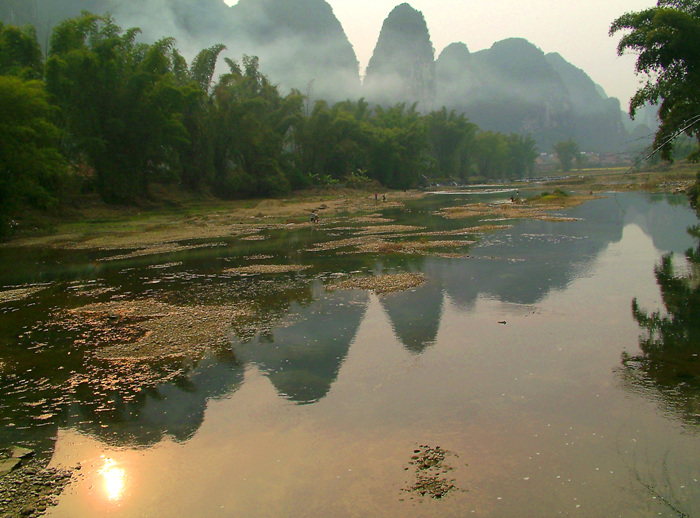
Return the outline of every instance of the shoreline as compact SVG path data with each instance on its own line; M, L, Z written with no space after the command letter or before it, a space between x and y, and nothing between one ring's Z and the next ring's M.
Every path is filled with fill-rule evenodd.
M288 197L271 199L224 201L212 198L177 197L171 193L162 193L158 204L142 207L112 207L99 204L76 211L49 230L33 229L21 232L1 243L0 247L38 247L69 250L130 250L130 255L147 255L176 251L182 242L198 240L236 237L254 241L264 229L312 227L310 217L313 211L320 217L320 223L339 216L372 217L374 211L401 206L409 200L422 198L432 193L475 188L466 186L431 187L427 190L389 191L336 188L303 191ZM524 197L539 191L560 191L571 195L565 204L578 203L605 192L641 190L651 192L683 193L695 183L694 168L679 166L667 172L635 172L612 170L573 172L561 178L488 184L506 190L519 189ZM540 199L517 206L532 207L535 203L542 211L564 208ZM474 209L481 215L503 213L503 208L478 207ZM516 217L527 217L527 210L512 211ZM382 201L382 194L388 195L386 201Z

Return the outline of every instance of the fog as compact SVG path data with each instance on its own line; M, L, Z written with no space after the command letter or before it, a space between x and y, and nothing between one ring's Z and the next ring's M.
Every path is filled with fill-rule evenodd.
M64 0L0 0L0 17L14 23L32 23L37 27L41 44L47 45L50 29L62 19L79 15L81 10L110 14L123 29L139 26L141 41L151 43L166 37L175 37L176 47L189 62L203 49L222 42L227 47L220 56L218 71L226 71L223 56L240 62L244 54L259 56L260 69L285 94L294 87L314 100L333 102L364 97L372 104L417 103L419 111L426 112L443 106L463 112L482 128L506 132L531 133L548 149L550 138L581 138L586 145L604 145L615 151L625 139L619 108L585 73L556 54L548 54L522 37L498 41L490 48L473 53L462 43L450 44L436 60L429 27L422 13L403 3L387 14L365 74L365 86L361 87L359 62L342 26L326 0L241 0L230 6L222 0ZM596 124L606 129L592 138L586 136Z
M5 22L22 24L30 23L36 26L40 42L47 47L51 29L64 19L76 16L83 10L102 14L109 13L122 29L137 27L141 30L140 41L151 43L166 37L176 38L175 46L189 62L203 49L219 43L225 44L226 49L221 55L240 62L243 55L254 55L260 57L260 69L285 93L294 88L311 93L312 98L336 101L359 97L359 65L353 50L331 9L323 0L245 0L231 7L221 0L153 0L131 1L103 0L0 0L0 14Z

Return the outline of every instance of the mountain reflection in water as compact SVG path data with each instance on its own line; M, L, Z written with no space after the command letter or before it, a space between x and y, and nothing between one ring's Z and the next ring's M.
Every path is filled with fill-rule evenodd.
M303 306L293 304L283 322L272 329L261 332L251 340L244 342L234 342L233 349L237 358L244 362L254 363L270 380L281 395L297 403L306 404L318 401L327 394L349 350L365 311L368 297L365 292L341 292L332 294L321 293L311 305Z
M659 311L648 312L640 307L636 298L632 303L633 316L645 333L640 339L641 354L636 355L624 354L620 374L628 388L658 402L665 413L693 427L700 425L700 241L700 225L688 227L688 234L696 240L696 246L685 251L685 265L677 255L666 253L655 269L655 275L661 294L665 312Z
M685 206L666 203L669 198L659 195L613 195L571 210L568 214L579 220L568 222L522 221L510 229L483 237L469 259L430 258L407 262L411 268L420 268L429 277L426 285L409 291L382 296L379 300L399 341L410 352L420 354L436 340L446 296L460 307L471 308L482 295L502 302L529 305L535 304L553 290L563 290L570 282L587 274L590 265L609 244L621 240L624 226L633 223L651 238L656 247L669 252L684 250L690 242L689 237L677 229L693 222L694 217ZM313 403L324 397L330 389L349 350L364 313L366 294L321 293L307 306L293 306L284 321L248 341L234 343L234 351L241 362L254 364L263 371L282 396L298 403ZM378 272L385 269L381 260L373 265Z
M0 447L23 443L50 457L62 430L76 431L107 447L143 450L172 442L185 449L213 422L209 410L235 399L264 383L278 408L313 416L308 428L336 425L341 411L357 390L364 393L351 408L363 417L365 405L373 405L372 416L388 416L385 427L401 422L400 435L408 436L423 425L451 433L468 424L477 441L493 434L478 427L498 424L493 449L508 448L508 426L521 433L523 442L535 441L531 433L540 418L553 430L570 413L550 391L565 387L614 393L616 381L641 401L651 400L690 429L697 428L700 387L698 383L698 243L684 230L698 221L680 197L628 193L611 195L562 212L576 221L511 221L505 230L473 236L477 243L469 247L469 257L359 253L333 250L311 251L312 246L333 236L355 237L346 221L313 230L271 231L265 241L241 243L234 240L216 247L158 257L159 265L144 265L125 260L101 263L82 253L60 252L60 260L46 270L47 251L29 253L43 260L13 269L24 251L8 248L0 273L1 286L27 286L41 279L40 289L23 300L0 302ZM196 357L110 364L94 353L99 334L86 341L81 329L53 327L50 323L61 310L112 300L156 300L176 306L203 305L211 308L238 303L251 310L247 317L233 318L223 343ZM576 295L579 304L597 304L569 288L591 281L590 293L608 295L606 286L598 286L602 257L617 269L608 255L629 234L630 225L635 233L625 246L643 245L650 264L661 254L670 254L655 271L665 315L645 306L649 293L656 290L651 279L642 289L629 322L606 322L603 351L613 350L615 363L626 348L623 364L612 375L610 363L592 363L599 385L586 387L587 375L568 380L573 365L587 362L590 348L599 354L600 344L589 345L584 337L568 352L557 336L539 339L552 325L561 332L575 316L563 321L550 312L514 326L511 322L556 300L565 304ZM326 291L322 285L337 276L381 274L392 272L423 273L427 283L403 292L376 296L360 290ZM403 210L382 211L397 223L434 231L453 230L466 222L447 221L434 212L443 203L465 203L456 194L412 202ZM308 270L278 275L235 275L228 270L263 256L270 262L312 265ZM374 347L388 355L363 359L373 389L364 388L362 375L343 385L343 376L356 354L367 354ZM115 499L120 498L124 476L117 466L105 466ZM641 354L617 342L617 326L631 331ZM241 440L258 437L258 430L241 416ZM605 408L592 413L591 421L627 410ZM573 335L584 333L595 322L575 321ZM549 451L552 465L573 454ZM398 359L399 366L371 365L386 358ZM562 488L546 483L540 487L540 496ZM337 424L338 442L352 435ZM374 429L373 422L356 424L365 434ZM530 359L527 371L519 373L519 361ZM584 422L593 404L577 413ZM695 247L683 265L677 257ZM529 453L534 459L543 446L538 443ZM645 334L637 343L637 322ZM504 326L499 312L510 313Z

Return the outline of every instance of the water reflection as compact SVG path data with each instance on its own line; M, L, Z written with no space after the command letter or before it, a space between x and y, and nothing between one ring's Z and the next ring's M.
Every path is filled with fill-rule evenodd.
M258 367L282 396L297 404L310 404L328 396L366 315L369 295L359 291L325 293L318 280L352 272L411 271L426 273L428 282L420 288L379 298L396 337L409 352L418 355L435 343L441 325L446 297L463 309L473 308L480 296L523 305L536 304L554 290L561 290L588 272L602 250L621 239L624 226L633 222L648 234L659 250L675 253L686 249L691 241L676 225L690 222L691 212L668 197L627 194L600 199L566 212L580 220L571 222L520 221L508 230L482 236L467 258L452 258L306 252L314 241L331 239L326 232L279 232L263 242L209 248L152 258L104 263L87 253L34 251L18 269L12 269L22 250L9 253L0 263L0 286L38 280L50 282L25 300L0 303L0 424L2 431L0 447L20 442L50 453L59 427L76 428L114 446L149 447L168 437L179 442L190 440L200 427L209 401L235 393L243 382L246 366ZM252 316L230 321L231 341L192 358L153 362L107 362L94 355L105 335L87 333L79 326L58 328L49 324L58 311L91 303L152 298L178 306L244 303ZM697 327L698 317L697 275L680 279L664 261L656 273L670 317L648 316L638 307L634 314L650 336L641 342L643 355L625 360L624 375L630 386L660 391L671 406L688 420L698 419ZM314 266L302 274L275 276L243 276L224 273L228 266L250 263L247 256L273 254ZM398 222L440 231L465 223L446 221L432 213L445 199L416 202L405 211L385 211Z
M680 418L683 422L696 426L700 424L700 243L685 253L687 264L679 268L673 254L666 254L655 268L655 275L666 312L656 311L649 313L634 299L632 305L633 316L645 333L639 340L641 354L633 355L623 354L621 375L627 387L657 401L668 415ZM696 239L700 239L700 226L695 225L687 232Z
M440 324L444 300L444 284L435 278L430 278L425 285L416 289L387 296L381 298L380 302L387 314L396 336L408 351L419 354L435 342Z
M621 241L624 226L635 223L648 235L659 250L669 252L681 252L692 242L671 223L691 225L695 220L692 211L687 210L687 205L674 205L667 202L674 197L660 195L614 194L608 197L590 202L566 212L567 216L575 217L577 221L566 222L522 221L510 229L484 236L476 247L471 250L471 259L466 261L430 259L423 270L431 277L443 279L446 293L457 305L465 309L473 308L479 297L483 296L504 302L526 305L536 304L554 290L564 290L573 280L587 275L596 258L611 244ZM683 197L674 198L682 201Z
M3 404L0 410L0 419L3 423L2 444L24 444L32 447L40 455L51 452L59 427L75 428L109 445L120 447L144 448L157 444L166 437L178 442L184 442L195 434L203 422L208 402L234 393L243 382L244 367L228 353L228 357L218 354L159 366L141 362L109 363L97 361L61 376L65 369L60 369L57 377L35 377L33 371L27 372L21 377L3 377Z
M98 473L102 476L104 484L104 490L109 501L117 501L121 499L124 493L126 482L126 473L122 468L118 467L116 462L112 459L106 458L103 466Z
M304 404L316 402L326 395L336 378L362 320L368 303L368 296L364 291L321 293L311 304L305 306L293 304L284 320L273 327L258 333L252 339L245 341L234 340L233 348L236 355L241 361L254 364L267 376L281 395L297 403Z
M69 409L66 424L86 432L107 444L115 446L146 447L156 444L167 437L178 442L184 442L195 434L203 422L208 402L234 393L243 383L244 367L234 358L219 354L206 357L192 365L179 364L181 369L161 383L146 387L132 386L130 394L123 390L105 393L109 403L105 405L104 398L98 403L82 391L78 393L79 401Z
M222 322L234 332L263 327L271 320L286 312L293 301L304 304L313 298L307 280L290 277L280 280L253 278L242 279L210 274L211 264L205 263L193 271L193 264L166 262L167 267L142 270L112 268L113 277L54 283L24 299L0 303L0 387L2 391L0 410L0 447L21 443L44 455L50 455L59 427L77 428L113 446L146 447L159 443L165 437L182 442L192 437L202 424L208 401L234 393L243 381L244 367L231 350L227 335L221 344L212 340L196 345L197 354L168 359L101 358L100 351L136 340L148 332L143 326L160 318L159 314L123 316L114 310L116 301L123 301L126 308L142 299L170 300L185 309L185 303L208 307L212 316L220 304L242 299L250 301L250 321ZM197 337L196 330L171 328L167 333ZM70 308L85 308L87 303L96 309L75 317ZM154 280L159 280L158 289L152 288ZM220 271L220 258L215 258Z

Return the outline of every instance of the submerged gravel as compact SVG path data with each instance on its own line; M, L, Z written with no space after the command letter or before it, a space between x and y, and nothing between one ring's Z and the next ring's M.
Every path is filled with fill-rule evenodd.
M412 467L414 472L414 480L402 491L421 497L428 497L432 499L441 499L445 497L451 492L457 489L453 480L447 478L447 474L454 469L446 461L446 456L455 455L439 446L420 445L413 453L407 471Z
M0 452L0 462L12 462L16 467L7 473L0 474L0 518L33 517L41 516L51 507L57 504L57 498L74 477L80 469L79 465L72 468L43 467L38 461L31 459L33 451L15 447L14 448Z
M360 276L328 284L324 287L329 291L338 290L350 290L355 289L372 291L379 295L403 291L421 286L426 282L426 278L424 274L403 273L401 274L389 274L374 276Z

